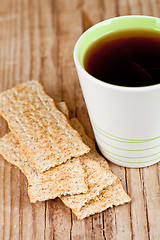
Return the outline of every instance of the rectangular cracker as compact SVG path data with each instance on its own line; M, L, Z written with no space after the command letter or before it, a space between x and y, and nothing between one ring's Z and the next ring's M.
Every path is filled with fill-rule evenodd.
M31 202L33 203L37 201L42 201L50 199L53 199L62 195L83 193L87 191L87 187L85 183L85 175L84 170L80 162L79 158L74 158L69 160L65 163L58 166L43 173L38 173L34 167L32 166L31 161L24 152L22 152L20 145L16 137L11 132L0 139L0 154L9 162L20 168L27 178L28 182L28 192Z
M76 207L74 200L72 204L72 199L76 199L74 198L78 196L83 196L87 195L87 193L83 194L80 194L76 196L69 196L61 197L61 200L69 207L70 207L77 217L78 219L82 219L95 213L101 212L101 211L105 210L110 207L120 205L131 201L130 197L126 194L119 179L115 176L114 181L113 179L112 185L109 185L106 187L95 196L92 198L90 198L90 201L87 200L84 205L80 208ZM96 150L94 142L87 136L81 123L75 118L74 118L70 120L71 124L80 134L85 144L89 146L91 150L88 154L84 154L86 155L92 159L97 162L107 171L111 172L108 164L106 160L100 155L98 153ZM82 159L81 161L86 173L87 170L83 164ZM84 157L83 156L79 158L81 159ZM90 192L90 188L89 186L89 190ZM79 207L79 203L77 203L78 205Z
M8 160L11 164L17 166L25 175L24 168L24 163L23 159L19 156L17 155L21 154L19 152L19 140L15 137L13 133L8 133L10 134L6 134L3 138L0 138L0 154L2 151L4 158L8 159ZM69 113L68 108L65 102L60 102L56 104L59 110L67 117L69 117Z
M82 207L80 211L77 211L73 210L73 211L79 221L87 217L96 213L99 213L111 207L121 205L127 203L128 203L131 201L130 197L126 194L119 179L117 179L113 184L109 186L101 192L99 196L97 196L92 200Z
M80 157L80 161L85 171L85 175L86 183L88 187L88 189L87 193L74 195L70 196L62 196L61 199L64 203L65 205L69 207L73 210L78 211L88 202L92 199L93 199L105 188L109 185L111 185L117 178L109 169L107 170L102 167L99 163L93 160L92 159L92 154L86 154Z
M89 147L84 144L80 136L77 131L72 128L67 119L61 112L57 109L53 99L46 95L42 87L38 81L35 80L20 84L15 87L0 94L0 114L7 120L9 127L13 133L18 139L23 149L29 156L34 166L39 172L43 172L51 168L61 164L65 162L73 157L77 157L89 152Z
M68 194L73 194L81 192L86 192L87 188L84 181L84 171L80 162L78 158L77 159L69 160L65 163L40 175L32 165L29 158L26 154L21 151L19 142L12 132L8 133L4 137L0 139L0 152L7 161L16 166L19 167L22 172L26 175L28 182L28 193L31 202L42 201L55 198L59 195L59 196L63 193L64 195ZM58 109L63 112L68 117L68 109L66 103L62 102L57 104ZM56 186L58 181L60 181L60 185ZM72 181L72 177L74 178ZM66 179L63 178L66 177ZM69 181L68 179L69 176Z

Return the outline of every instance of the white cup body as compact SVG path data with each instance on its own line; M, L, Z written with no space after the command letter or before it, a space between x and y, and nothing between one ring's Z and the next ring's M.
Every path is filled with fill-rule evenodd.
M127 167L136 168L148 166L158 162L160 159L160 106L159 108L160 100L160 84L143 87L127 87L117 86L103 82L97 79L96 79L86 72L79 62L77 55L77 47L80 40L78 40L74 50L74 58L81 86L87 107L94 133L98 146L103 155L109 160L119 165ZM85 37L85 33L84 33L81 38Z

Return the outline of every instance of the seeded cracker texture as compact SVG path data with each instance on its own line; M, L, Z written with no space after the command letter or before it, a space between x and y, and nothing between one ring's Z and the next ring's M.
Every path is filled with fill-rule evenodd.
M77 216L78 220L82 220L83 218L87 217L96 213L99 213L105 210L110 207L121 205L127 203L131 201L131 199L125 192L119 179L118 180L117 176L113 183L102 190L99 195L98 195L88 202L79 210L74 209L71 202L67 203L67 206L71 208L75 215ZM107 170L109 170L109 166L107 162L103 157L99 155L95 148L94 142L87 136L81 123L75 118L74 118L70 120L71 124L80 134L85 144L86 144L90 147L91 151L86 155L90 155L91 158L98 162Z
M19 141L15 136L15 135L10 132L10 133L5 135L4 137L0 138L0 155L2 152L2 154L7 161L12 164L16 166L25 174L24 169L24 161L20 155L19 157L20 151L20 146ZM68 117L69 117L69 113L68 108L65 102L61 102L56 104L58 108L62 113Z
M93 160L92 159L92 155L85 154L84 156L80 157L80 161L85 171L85 175L86 183L88 187L88 192L84 194L80 194L78 195L61 197L61 199L64 203L67 206L72 208L72 210L79 211L85 204L98 195L105 188L109 185L110 185L116 180L116 176L109 170L104 169L99 163Z
M111 207L121 205L130 202L131 200L130 198L123 189L122 185L119 179L117 179L113 184L109 186L101 192L99 196L97 196L92 200L82 207L80 211L77 211L73 210L74 214L77 216L78 220L82 220L83 218L87 217L96 213L99 213Z
M28 154L34 166L40 173L65 162L73 157L77 157L89 152L89 147L83 143L81 138L77 131L72 128L67 119L61 112L57 109L53 99L46 95L41 85L36 80L32 80L25 83L20 84L15 87L0 94L0 112L3 117L7 120L9 127L13 133L18 139L21 144L22 149Z
M11 132L0 139L0 152L7 161L16 166L20 168L27 178L28 182L28 194L32 203L34 203L37 201L42 201L50 199L54 199L54 198L62 195L71 194L75 194L83 192L83 193L87 191L87 187L85 183L84 177L85 177L83 168L80 162L79 158L69 160L65 163L52 169L45 172L46 173L39 174L34 167L33 167L29 158L21 149L19 142L12 132ZM67 107L65 103L60 103L56 105L64 114L68 115Z
M69 195L86 192L87 190L87 186L86 186L84 177L85 177L84 171L79 159L80 158L75 158L77 159L72 159L61 165L56 167L51 170L49 170L42 174L37 174L37 179L35 173L32 174L33 168L29 165L29 161L26 162L25 166L25 170L28 174L28 182L31 182L32 184L28 186L28 193L31 202L42 201L50 199L53 199L62 195L64 195L69 194Z

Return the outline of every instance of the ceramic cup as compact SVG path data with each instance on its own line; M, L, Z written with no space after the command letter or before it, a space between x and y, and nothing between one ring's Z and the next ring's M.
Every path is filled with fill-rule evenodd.
M142 87L126 87L114 85L98 80L85 71L83 64L83 58L86 50L92 42L103 35L117 30L134 29L144 29L160 31L160 19L158 18L146 16L124 16L122 17L113 18L96 24L81 35L76 44L74 50L74 59L81 86L94 132L99 149L106 158L116 164L127 167L136 168L148 166L157 163L160 159L160 84Z

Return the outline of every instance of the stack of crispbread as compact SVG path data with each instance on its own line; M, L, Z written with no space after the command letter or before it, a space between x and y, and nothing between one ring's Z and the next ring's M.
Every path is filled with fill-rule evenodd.
M88 216L102 211L110 207L130 202L130 199L123 189L120 181L111 171L106 160L97 153L93 141L86 135L82 126L76 118L68 120L69 111L65 103L60 103L56 106L52 98L46 95L41 85L35 80L21 84L0 94L0 113L7 121L11 132L0 139L0 152L7 161L20 168L27 178L28 182L28 194L31 202L42 201L55 198L60 197L64 204L72 209L78 219L82 219Z

